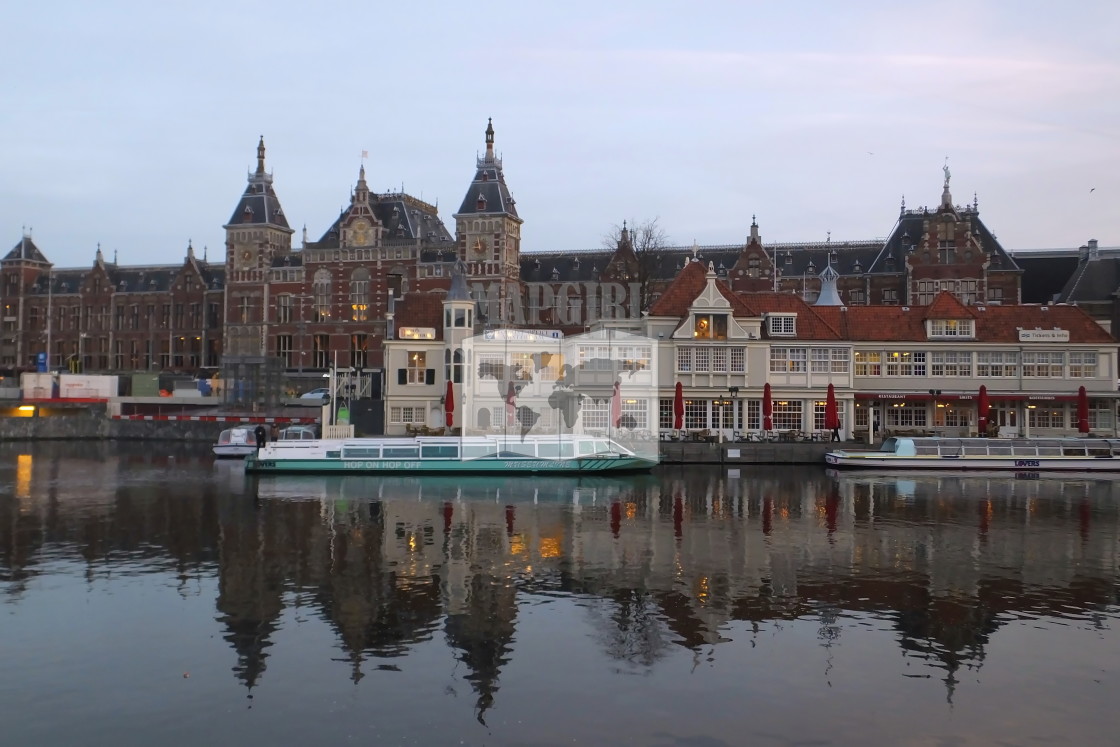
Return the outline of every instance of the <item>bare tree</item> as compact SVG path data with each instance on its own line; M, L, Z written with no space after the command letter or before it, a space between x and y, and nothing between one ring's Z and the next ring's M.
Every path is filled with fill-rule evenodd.
M619 263L613 267L617 275L627 274L630 281L639 283L639 309L646 312L659 288L659 281L672 276L672 260L668 258L669 238L660 225L658 217L641 221L630 221L614 225L603 238L602 246L615 254L611 264Z

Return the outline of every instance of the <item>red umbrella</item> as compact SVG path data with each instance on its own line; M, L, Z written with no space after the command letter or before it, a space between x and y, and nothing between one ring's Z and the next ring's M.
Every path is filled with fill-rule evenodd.
M673 407L674 421L674 429L679 430L683 428L684 405L683 386L681 382L676 383Z
M985 385L980 385L977 403L978 411L978 430L981 435L986 435L988 427L988 422L990 406L987 390Z
M444 400L445 418L445 423L448 428L453 427L453 415L455 407L453 381L447 380L446 392Z
M769 431L773 429L773 421L772 417L773 413L772 393L770 384L766 383L764 387L762 405L762 410L764 418L763 425L763 430Z
M507 425L512 426L516 424L516 393L514 384L511 380L508 384L505 400L505 405Z
M610 425L614 428L618 428L620 424L622 406L620 388L620 382L616 380L613 387L613 391L610 406Z
M1078 433L1089 433L1090 429L1089 424L1089 413L1087 392L1085 386L1080 386L1078 391L1077 408Z
M825 408L825 429L832 430L839 428L840 424L838 412L838 407L836 399L834 385L830 382L827 389Z

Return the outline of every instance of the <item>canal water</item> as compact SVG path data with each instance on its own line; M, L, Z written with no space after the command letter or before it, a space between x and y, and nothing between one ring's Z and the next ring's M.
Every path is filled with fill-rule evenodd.
M1107 476L838 474L811 467L756 468L736 474L712 468L664 468L652 475L620 478L247 477L236 463L214 462L203 448L152 442L0 444L0 742L6 745L463 744L471 745L1115 744L1120 721L1114 699L1120 690L1120 490Z

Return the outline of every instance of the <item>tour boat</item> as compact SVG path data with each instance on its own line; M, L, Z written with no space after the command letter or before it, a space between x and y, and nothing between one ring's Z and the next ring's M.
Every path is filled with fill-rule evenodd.
M824 455L827 465L840 467L889 469L988 470L1038 471L1055 470L1099 471L1120 471L1120 439L1090 438L1034 438L1012 439L923 437L888 437L878 451L833 451Z
M391 473L414 472L455 474L512 473L602 473L648 470L657 464L657 457L640 455L605 437L575 435L553 436L517 436L492 435L460 437L368 438L274 441L246 459L245 470L254 473Z
M256 440L253 428L237 427L222 430L212 448L213 453L219 458L242 458L256 452Z

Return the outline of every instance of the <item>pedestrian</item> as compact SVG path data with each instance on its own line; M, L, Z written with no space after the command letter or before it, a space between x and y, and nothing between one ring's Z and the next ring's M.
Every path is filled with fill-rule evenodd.
M266 431L263 425L258 424L254 430L255 439L257 448L260 449L266 445Z
M273 442L279 441L279 428L277 423L272 423L270 431L270 437Z
M841 441L840 432L840 424L837 420L836 423L832 430L832 434L831 439L832 442L837 442Z
M873 433L875 437L878 437L880 429L880 421L877 415L873 422Z

